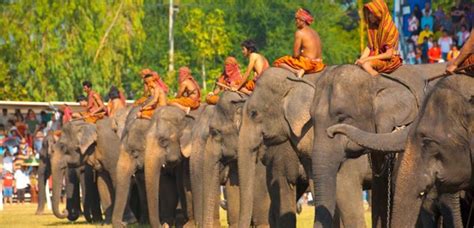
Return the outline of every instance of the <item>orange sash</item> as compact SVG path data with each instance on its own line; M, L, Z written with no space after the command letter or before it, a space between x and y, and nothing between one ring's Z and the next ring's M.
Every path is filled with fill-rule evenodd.
M176 103L186 107L190 107L193 110L199 108L200 104L200 102L199 100L195 100L191 98L187 97L182 97L178 98L172 99L168 101L169 104L174 103Z
M306 74L307 73L316 73L322 71L325 67L325 65L321 59L317 59L313 60L306 57L302 56L295 58L291 56L284 56L274 61L274 66L278 67L282 64L285 64L289 66L294 69L304 69Z

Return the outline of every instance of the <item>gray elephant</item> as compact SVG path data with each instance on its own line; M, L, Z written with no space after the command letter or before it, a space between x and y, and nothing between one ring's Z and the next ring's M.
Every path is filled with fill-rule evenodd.
M460 190L472 188L473 178L472 174L474 146L474 78L463 75L453 75L438 82L435 87L426 97L418 117L410 130L405 152L401 154L397 166L398 170L395 181L393 211L391 227L412 227L420 211L422 203L443 193L450 193L455 194ZM455 221L456 227L463 227L462 221ZM459 215L460 211L457 207L453 212ZM472 227L472 224L465 224L464 227ZM427 194L434 191L435 195Z
M76 124L70 123L63 127L61 136L58 141L54 144L50 159L51 167L51 171L53 179L53 189L52 206L54 215L59 218L66 218L70 219L71 215L75 218L80 213L79 198L79 187L82 187L82 202L84 206L84 214L87 220L93 222L97 222L102 221L102 214L100 208L97 185L84 181L94 177L90 166L84 166L81 157L82 157L93 151L93 149L86 151L87 148L81 149L79 141L71 136L75 135ZM68 201L66 210L62 214L59 210L59 200L61 192L61 188L63 177L66 177L66 192ZM79 134L84 134L82 130ZM77 151L83 151L79 154Z
M53 168L57 166L80 167L84 167L85 174L90 176L81 180L89 186L96 186L92 189L98 188L93 195L100 195L100 202L105 214L105 222L110 223L112 214L114 194L116 170L120 143L120 139L117 134L123 129L124 121L130 109L124 109L117 112L114 118L105 118L99 121L95 124L90 124L80 121L70 122L63 127L63 131L58 143L54 144L56 153L51 157L51 161L55 161ZM133 222L137 220L131 211L128 207L125 213L125 220L128 222ZM93 202L99 202L99 199L89 199ZM56 197L53 192L53 198ZM85 199L86 202L90 201Z
M250 210L253 197L252 188L255 182L255 161L263 155L258 152L262 146L269 147L279 145L286 142L290 143L292 150L302 165L305 176L310 178L313 174L311 170L311 162L321 158L310 159L313 146L313 132L310 111L316 83L321 74L307 74L304 79L297 79L288 71L278 68L271 68L266 70L258 81L255 90L244 106L240 131L247 134L239 134L238 162L239 170L239 178L241 182L241 204L239 227L248 227L250 223ZM365 156L354 160L349 160L342 165L337 178L338 184L343 187L333 190L337 195L338 205L343 223L361 227L365 225L363 210L362 191L364 184L370 183L370 170ZM296 211L295 204L289 201L295 199L285 199L289 202L281 203L291 208L281 209L287 213L277 215L279 223L295 226ZM285 189L290 190L294 188L294 182L286 181L281 179L275 183ZM294 193L288 192L282 195L290 195Z
M42 146L40 153L40 160L38 170L38 204L37 209L35 215L41 215L44 211L44 207L46 203L46 180L50 178L51 172L51 168L50 157L53 145L56 143L57 139L55 139L54 134L50 133L43 139Z
M353 158L372 151L366 148L374 148L381 151L393 152L403 150L403 142L389 145L386 141L360 135L347 136L342 128L346 126L353 126L367 132L394 135L403 133L397 129L411 124L417 115L419 107L423 99L427 79L435 76L444 71L445 64L432 64L430 65L404 66L392 74L379 77L372 77L355 65L342 65L326 71L317 82L311 114L314 128L314 136L312 158L313 178L315 186L315 200L316 206L315 227L329 227L333 220L336 204L334 193L337 189L337 176L340 165L349 158ZM372 223L374 227L388 226L389 190L390 182L393 171L393 156L386 153L370 153L373 176L372 191ZM343 124L329 129L332 125Z
M202 227L220 227L216 214L218 207L219 197L220 193L219 186L223 184L227 203L227 219L229 227L237 227L240 200L239 199L239 184L237 164L237 157L238 139L242 108L245 101L246 97L233 92L224 92L221 96L217 105L208 107L204 112L193 130L193 152L191 156L192 168L191 170L192 180L193 199L195 200L194 208L198 225ZM257 166L257 182L254 188L254 192L257 196L254 201L252 215L252 225L257 227L268 226L269 218L269 210L270 204L268 191L266 185L266 177L265 168L260 161Z
M172 106L168 106L157 109L151 120L150 128L146 136L146 143L144 155L144 168L148 206L150 217L150 223L152 227L160 227L162 222L169 225L174 225L176 216L176 210L179 201L186 218L189 220L189 224L194 224L192 213L192 204L191 202L188 158L191 151L191 131L194 123L194 119L198 116L201 110L193 111L191 115L187 115L180 109ZM183 224L175 224L180 227Z

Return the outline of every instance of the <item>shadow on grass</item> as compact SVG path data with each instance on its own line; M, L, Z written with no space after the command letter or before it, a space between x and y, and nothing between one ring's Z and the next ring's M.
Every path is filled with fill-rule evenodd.
M67 226L84 225L97 225L99 226L103 224L99 223L93 224L87 222L87 221L72 222L68 221L57 221L59 222L55 222L44 225L47 226Z

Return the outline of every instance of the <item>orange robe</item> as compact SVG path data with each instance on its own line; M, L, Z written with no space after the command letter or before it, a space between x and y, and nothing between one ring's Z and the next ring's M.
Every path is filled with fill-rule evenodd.
M200 104L200 101L198 100L193 99L189 97L181 97L179 98L172 99L167 103L176 103L186 107L190 107L193 110L199 108Z
M99 105L98 101L94 98L95 93L96 92L92 91L88 94L88 100L87 111L85 112L81 112L81 116L85 117L84 118L84 121L88 123L92 123L94 124L99 120L105 117L106 116L106 112L104 111L97 113L91 116L90 113L91 113L97 109L98 109Z
M371 65L376 72L383 73L390 73L394 71L402 65L402 60L398 54L399 36L398 30L393 21L387 5L383 0L373 0L372 2L365 4L365 8L376 17L380 22L378 28L374 29L368 27L368 46L370 50L369 56L373 56L385 53L388 49L393 49L395 53L391 59L383 60L377 60L371 61ZM369 23L366 14L365 17L367 26Z
M305 73L316 73L321 71L325 68L325 64L323 63L322 59L315 59L313 60L303 56L299 56L298 58L294 58L293 56L284 56L274 61L273 65L279 68L281 64L285 64L289 66L294 69L301 69L305 70Z

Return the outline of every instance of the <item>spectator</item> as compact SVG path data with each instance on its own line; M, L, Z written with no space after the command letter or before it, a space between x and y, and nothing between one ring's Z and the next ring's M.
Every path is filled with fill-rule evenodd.
M433 42L434 44L433 39L433 38L431 35L428 39L428 47L429 49L433 47Z
M419 22L420 20L421 22L421 19L423 15L418 4L417 3L414 7L414 10L413 11Z
M455 29L459 28L459 25L463 19L464 15L464 11L459 7L452 7L451 10L451 20L455 27Z
M24 166L20 167L22 168L16 170L14 175L15 183L15 188L17 195L18 203L19 203L23 204L25 201L25 195L26 189L30 183L28 175L26 174L26 170Z
M13 173L13 165L14 157L12 156L11 155L10 151L6 150L5 153L3 160L3 168L5 171L9 171Z
M437 31L435 32L433 37L434 37L435 40L439 40L443 35L444 30L445 32L444 26L440 25L442 26L439 26Z
M48 125L51 120L51 115L45 112L46 111L42 111L40 112L41 122L44 123L47 127Z
M27 143L25 138L22 138L20 142L19 149L20 147L19 154L24 155L29 155L30 153L30 149Z
M419 32L419 21L416 16L414 12L413 11L409 19L408 20L408 31L409 31L411 35L420 33Z
M453 45L452 44L451 49L448 54L447 57L447 61L451 61L451 60L456 58L460 53L460 52L457 47L456 45Z
M428 53L429 63L436 63L442 61L441 50L437 42L434 42L433 45L433 47L429 49Z
M3 177L3 193L5 201L5 205L7 203L12 204L13 200L12 201L13 195L13 187L14 177L11 170L6 170L5 174Z
M456 33L457 43L458 47L460 47L460 49L467 40L471 32L467 31L466 25L462 25L460 31Z
M416 48L416 64L421 64L423 63L422 58L422 51L420 47L418 45Z
M25 138L26 137L26 133L27 127L24 121L24 117L23 116L19 111L19 109L16 110L19 112L15 112L15 126L19 135L21 138Z
M441 38L439 38L438 43L440 47L442 55L443 60L447 60L447 57L449 50L450 52L451 46L453 43L453 41L451 37L452 36L449 36L447 31L445 29Z
M1 124L7 129L8 129L12 126L9 126L9 120L8 113L8 109L4 108L2 110L2 116L0 116L0 124Z
M434 14L435 19L438 23L439 22L445 19L446 16L443 9L441 5L439 5L437 10Z
M433 17L432 17L430 12L428 12L425 8L425 11L423 17L421 19L421 24L424 28L427 24L429 26L429 30L432 31L433 31L434 24L434 20Z
M428 37L425 37L421 46L421 51L422 55L421 53L422 61L423 63L427 63L428 61L428 52L429 50Z
M67 104L63 104L65 105L61 107L63 108L61 108L63 113L62 124L63 125L70 121L71 120L72 120L73 111L72 110Z
M434 35L432 31L430 29L429 25L425 25L424 28L425 29L421 32L420 33L418 39L418 44L422 44L424 41L424 39L430 37Z
M407 55L408 64L416 64L416 58L417 58L416 54L414 50L410 50Z
M431 16L432 14L431 4L428 2L425 3L425 8L423 10L423 16Z
M35 153L40 153L41 149L42 149L42 145L44 138L45 135L44 135L40 125L39 129L35 132L34 139L34 149Z
M29 145L32 145L33 140L33 136L37 129L39 124L39 122L37 119L36 115L32 109L29 109L27 113L26 120L25 122L27 126L27 133L28 141Z

